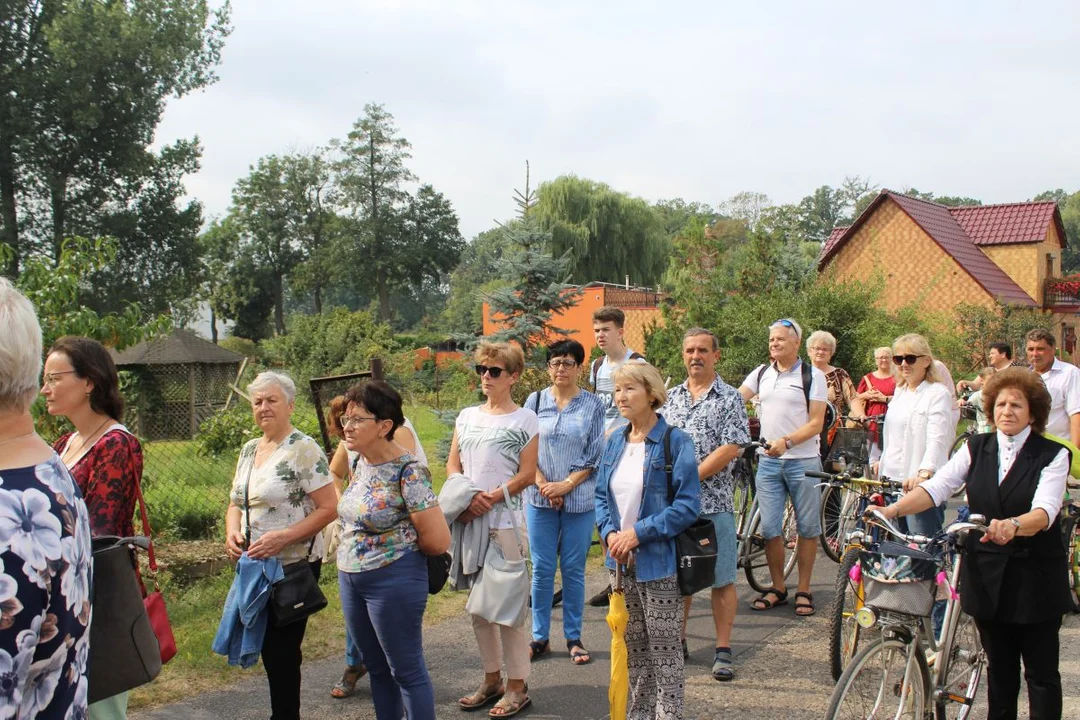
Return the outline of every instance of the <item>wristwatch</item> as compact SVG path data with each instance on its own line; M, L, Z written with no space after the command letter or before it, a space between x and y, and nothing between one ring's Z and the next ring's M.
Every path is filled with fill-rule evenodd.
M786 449L790 450L792 448L794 444L792 440L788 437L787 438L786 436L782 438L785 444Z
M933 475L934 471L926 469L918 471L917 475L920 480L926 480L930 479Z
M1016 517L1012 517L1007 519L1014 527L1017 534L1019 530L1021 526L1020 521Z

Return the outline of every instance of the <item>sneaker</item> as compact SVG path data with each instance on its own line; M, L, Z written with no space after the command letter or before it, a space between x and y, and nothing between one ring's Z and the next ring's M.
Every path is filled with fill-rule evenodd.
M588 600L588 605L592 607L605 607L609 606L610 602L611 588L608 586Z

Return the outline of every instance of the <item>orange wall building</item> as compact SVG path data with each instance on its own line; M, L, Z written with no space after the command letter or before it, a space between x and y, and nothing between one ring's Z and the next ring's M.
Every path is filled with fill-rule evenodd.
M568 337L581 343L585 347L586 357L590 356L595 345L592 329L592 314L603 306L613 306L622 310L626 316L624 340L628 347L641 353L645 351L645 331L653 325L662 326L660 306L664 294L645 288L636 288L596 282L585 285L575 305L553 316L551 326L570 331ZM486 336L499 329L499 319L493 317L486 301L483 306L483 331Z

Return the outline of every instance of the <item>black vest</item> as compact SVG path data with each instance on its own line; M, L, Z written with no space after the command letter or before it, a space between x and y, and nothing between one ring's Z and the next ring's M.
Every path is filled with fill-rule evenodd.
M960 593L963 610L976 619L1023 624L1042 622L1069 611L1072 607L1067 578L1067 553L1059 518L1054 517L1050 528L1030 537L1018 537L1004 546L980 542L981 534L968 535L961 576ZM975 435L967 444L972 457L967 479L967 491L971 513L984 515L989 520L1016 517L1029 512L1041 473L1055 458L1063 446L1031 432L1002 483L998 485L998 442L996 433Z

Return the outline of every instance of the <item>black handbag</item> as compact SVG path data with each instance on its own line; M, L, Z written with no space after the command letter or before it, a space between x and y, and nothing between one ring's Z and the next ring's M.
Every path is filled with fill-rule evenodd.
M92 540L93 572L91 596L93 615L90 627L88 701L92 703L149 683L160 673L162 665L159 643L146 612L136 570L135 547L149 548L148 538L139 537L120 538L112 536L100 536Z
M690 596L702 590L712 587L715 582L715 568L718 552L718 546L714 526L711 520L699 517L685 530L675 537L677 568L677 580L681 595ZM673 471L673 463L670 447L670 437L672 429L669 425L663 437L664 460L668 486L669 503L674 500Z
M283 565L283 578L272 585L268 605L271 626L280 627L303 620L327 606L328 602L319 585L307 557L298 561ZM250 478L254 460L248 471L244 490L245 528L245 547L251 547L251 535L249 493ZM312 536L306 556L310 556L316 536Z
M437 555L426 555L428 578L428 593L433 595L439 593L445 585L449 576L452 559L450 552ZM404 501L404 491L402 487L403 477L406 467L418 461L411 461L403 464L398 476L398 483Z

